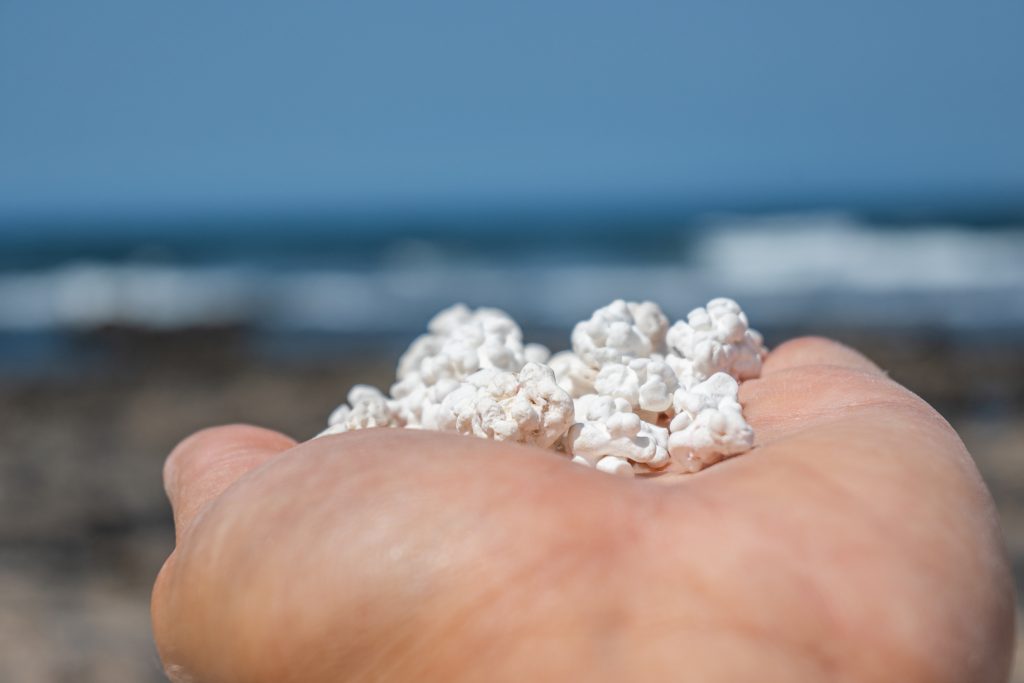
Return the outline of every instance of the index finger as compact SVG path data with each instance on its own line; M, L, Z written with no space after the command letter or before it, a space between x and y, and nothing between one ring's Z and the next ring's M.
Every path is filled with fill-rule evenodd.
M873 406L890 405L900 409L932 411L921 399L891 379L874 363L858 352L842 344L819 337L805 337L786 342L770 353L765 362L761 378L747 381L741 385L740 396L745 416L755 430L757 445L763 446L822 423L845 417Z
M770 376L794 368L819 365L847 368L873 374L885 374L875 363L858 351L836 341L818 336L807 336L789 340L770 353L764 364L762 376Z

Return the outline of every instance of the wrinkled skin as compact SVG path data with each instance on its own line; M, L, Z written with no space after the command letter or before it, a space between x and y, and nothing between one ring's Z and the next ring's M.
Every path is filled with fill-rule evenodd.
M381 429L332 436L299 445L278 433L237 425L199 432L178 446L167 462L165 477L177 521L177 547L156 580L152 620L159 650L172 679L202 683L377 680L410 681L900 681L1000 681L1008 676L1014 627L1013 590L990 498L959 438L937 413L854 351L813 337L786 343L768 357L762 378L745 383L740 397L758 436L755 450L694 476L631 481L607 476L535 449L443 434Z

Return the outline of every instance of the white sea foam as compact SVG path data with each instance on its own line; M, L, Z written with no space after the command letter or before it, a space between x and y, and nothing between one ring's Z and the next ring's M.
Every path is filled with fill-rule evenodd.
M667 314L677 317L717 293L736 298L763 324L805 324L934 325L968 328L994 325L1024 327L1024 229L981 231L952 226L926 226L896 230L863 225L843 216L819 215L716 221L697 236L686 261L619 262L613 256L592 262L561 264L550 258L539 264L496 263L492 255L448 261L436 258L399 260L376 270L291 269L229 265L190 266L82 263L38 271L0 273L0 332L88 329L106 325L122 325L161 329L234 324L289 331L378 332L415 330L432 313L456 300L502 307L528 325L562 326L616 297L663 300Z
M714 235L700 243L694 255L699 264L733 286L754 290L766 286L776 292L814 288L839 288L863 291L902 291L986 289L1024 287L1024 230L971 230L953 225L924 225L902 229L865 225L841 214L760 217L719 221L710 226Z

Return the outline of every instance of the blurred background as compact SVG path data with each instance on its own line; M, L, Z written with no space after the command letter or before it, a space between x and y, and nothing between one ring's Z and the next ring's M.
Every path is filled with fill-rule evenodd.
M315 434L353 381L388 385L398 353L434 311L457 300L503 307L522 322L529 338L562 349L572 323L615 297L654 299L675 317L717 295L737 297L771 344L807 331L831 335L859 347L938 408L961 431L996 498L1018 578L1024 571L1024 4L1012 1L916 0L836 4L797 0L713 2L246 2L0 2L0 680L26 683L162 681L148 631L148 588L173 539L160 481L161 460L180 438L202 426L233 421L256 422L305 438Z

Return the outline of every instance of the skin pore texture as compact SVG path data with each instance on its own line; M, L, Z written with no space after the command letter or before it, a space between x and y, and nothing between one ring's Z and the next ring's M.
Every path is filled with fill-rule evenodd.
M153 592L153 624L158 647L171 680L204 683L380 681L900 681L1002 681L1009 675L1014 629L1013 587L992 502L961 440L937 413L855 351L820 338L788 341L768 356L761 379L744 382L740 397L757 439L754 450L691 476L621 479L575 465L544 450L468 437L401 429L372 429L330 436L298 445L283 435L249 426L220 427L196 433L176 447L165 466L165 484L175 512L176 547L159 575Z

